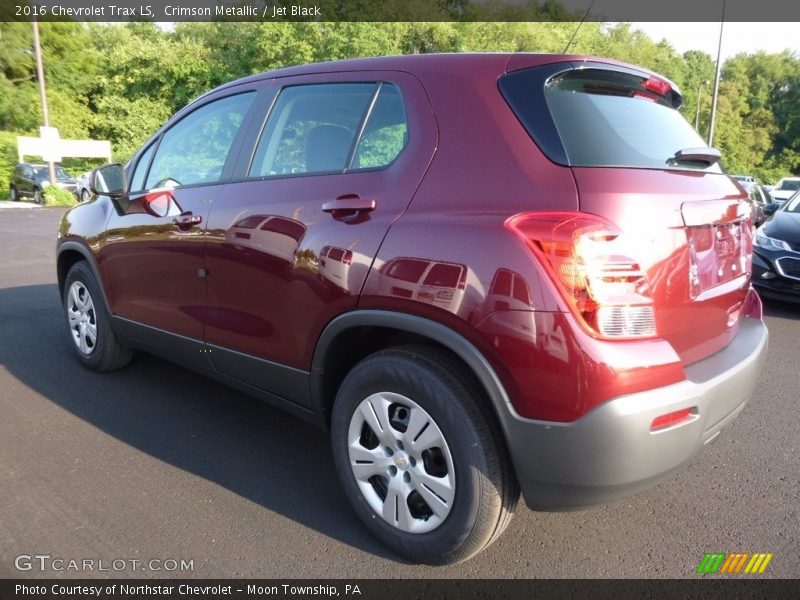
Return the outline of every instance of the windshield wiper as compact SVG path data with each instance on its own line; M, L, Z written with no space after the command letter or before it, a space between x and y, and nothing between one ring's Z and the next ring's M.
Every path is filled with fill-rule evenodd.
M668 162L676 163L691 162L699 162L711 165L716 164L721 158L721 153L717 149L710 147L696 147L679 150L670 158Z

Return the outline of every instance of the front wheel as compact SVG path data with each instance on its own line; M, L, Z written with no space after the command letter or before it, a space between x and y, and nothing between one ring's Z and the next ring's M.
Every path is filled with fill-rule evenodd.
M42 190L38 188L37 188L35 189L34 190L33 197L34 203L42 205L44 204L44 200Z
M84 202L88 201L90 197L90 193L87 189L83 189L80 194L80 202Z
M110 316L105 308L99 285L92 271L84 260L73 265L66 277L63 294L63 299L67 328L74 349L80 361L89 368L96 371L107 371L120 368L128 364L132 357L132 352L121 344L112 328Z
M13 201L19 201L19 196L16 187L12 186L10 189L10 200Z
M409 560L431 564L448 564L463 561L485 548L503 531L515 509L519 494L509 461L495 429L481 408L480 391L447 352L425 347L405 347L382 351L363 360L348 374L337 395L333 409L331 431L334 460L344 490L362 521L378 538Z

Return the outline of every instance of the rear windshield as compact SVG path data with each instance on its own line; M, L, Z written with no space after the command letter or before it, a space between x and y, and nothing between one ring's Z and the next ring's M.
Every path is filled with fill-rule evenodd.
M631 74L597 69L572 70L551 79L546 86L545 97L569 161L572 166L609 166L659 168L681 168L708 169L708 163L674 163L673 158L679 150L706 146L703 140L666 98L650 91L643 85L646 79Z
M790 180L786 181L782 181L777 188L777 190L786 191L795 191L800 189L800 180Z
M666 169L688 169L721 173L719 163L711 166L699 156L695 161L674 161L675 154L681 150L707 148L706 144L675 108L680 105L681 95L665 81L631 69L609 67L595 63L567 63L555 64L509 72L499 79L499 88L510 107L541 150L554 162L561 165L596 167L624 167Z

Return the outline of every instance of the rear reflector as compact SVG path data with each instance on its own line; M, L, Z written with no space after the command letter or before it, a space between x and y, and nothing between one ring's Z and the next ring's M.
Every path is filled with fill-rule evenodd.
M650 428L651 432L659 431L693 420L697 413L695 408L687 408L657 417L653 420Z

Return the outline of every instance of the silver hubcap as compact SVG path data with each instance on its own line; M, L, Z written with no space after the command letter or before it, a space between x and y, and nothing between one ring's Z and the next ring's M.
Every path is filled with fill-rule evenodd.
M96 345L97 333L96 314L92 299L87 288L82 282L76 281L70 287L67 299L67 309L69 324L73 339L80 352L88 357L94 350Z
M376 513L393 526L406 532L421 533L430 531L441 525L451 511L455 495L455 473L449 448L440 428L424 409L408 397L388 392L381 392L369 396L358 405L351 419L348 435L349 459L355 479L365 499Z

